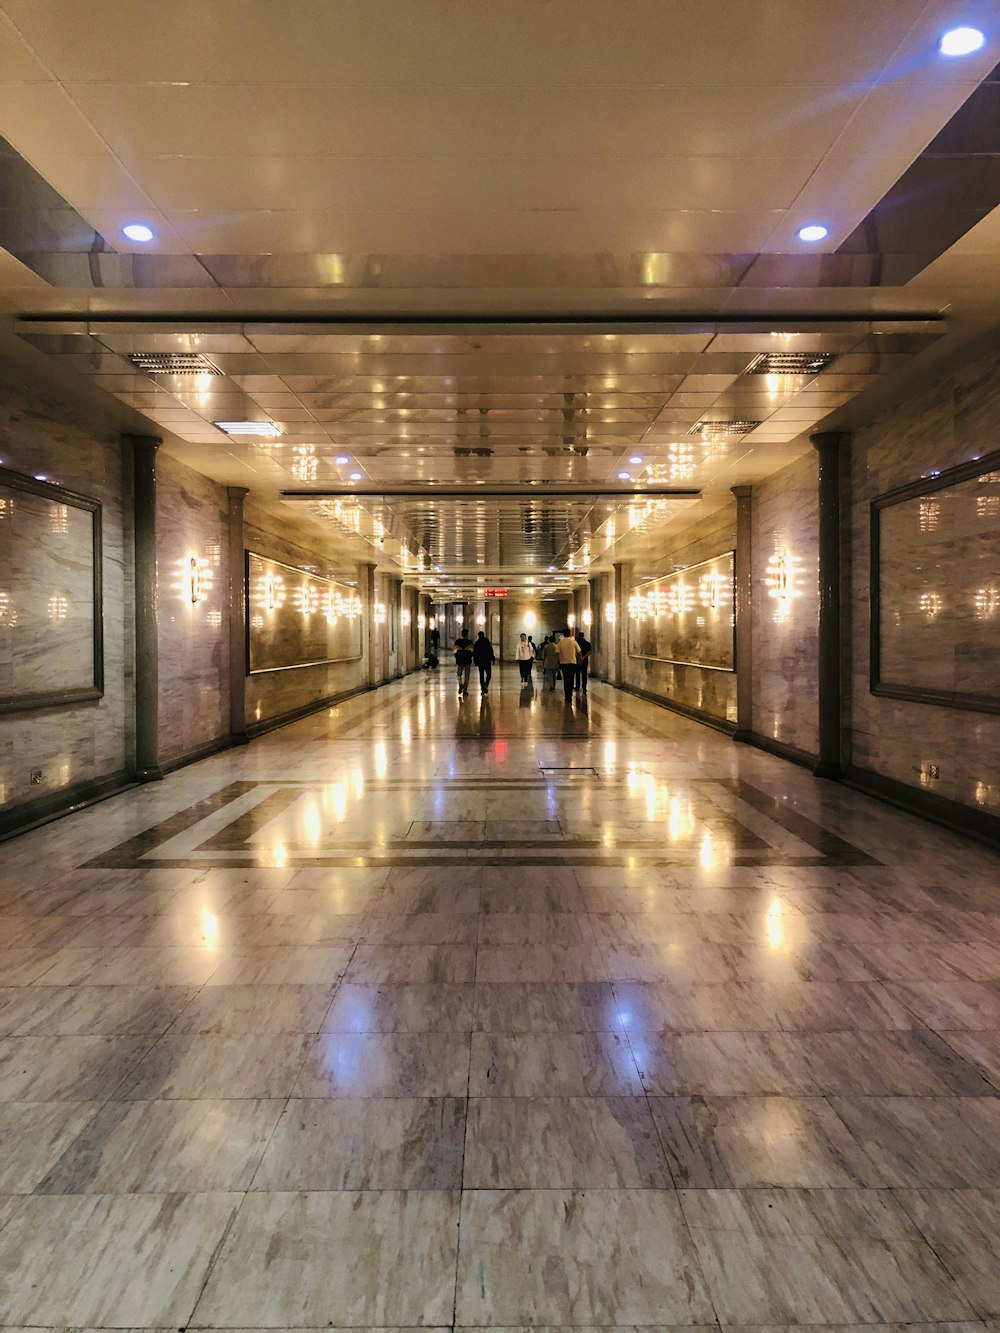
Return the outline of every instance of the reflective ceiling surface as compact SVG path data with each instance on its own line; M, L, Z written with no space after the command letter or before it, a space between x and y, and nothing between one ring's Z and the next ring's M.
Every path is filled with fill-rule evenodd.
M166 450L219 482L242 485L343 552L365 552L412 579L450 589L482 576L574 579L619 557L649 559L663 530L722 505L731 485L763 478L809 449L808 433L913 380L950 344L993 322L1000 289L1000 17L995 0L767 0L463 0L302 0L291 9L260 0L133 0L0 0L0 306L21 339L113 398L134 428L163 434ZM940 58L936 41L951 23L977 23L988 36L983 50L961 61ZM774 353L826 353L828 365L790 374L752 364ZM128 359L158 353L202 355L202 370L169 375ZM267 422L274 434L229 437L217 421ZM156 235L146 247L123 238L123 225L144 221ZM830 232L817 246L798 240L799 227L820 220Z

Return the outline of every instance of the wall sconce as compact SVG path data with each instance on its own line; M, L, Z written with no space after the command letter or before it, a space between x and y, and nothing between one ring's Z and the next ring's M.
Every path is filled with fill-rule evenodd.
M269 572L265 577L263 584L262 597L264 608L268 613L272 613L283 605L286 597L283 577Z
M310 584L304 584L298 593L298 606L302 615L307 616L317 611L319 607L320 597L319 589L315 586Z
M529 610L524 615L524 623L527 629L533 629L536 623L536 616L534 612Z
M485 616L480 614L476 618L476 625L481 627L485 626L487 622Z
M567 617L567 624L569 628L574 628L576 624L576 618L575 614L571 613Z
M189 556L186 566L186 592L192 606L206 599L211 580L210 572L206 562L195 556Z
M591 609L588 607L583 610L581 618L584 626L589 628L591 626L593 618Z
M437 628L437 622L436 618L432 616L428 622L428 629L433 630Z
M929 592L920 595L919 604L920 610L928 621L932 621L937 618L943 608L943 600L937 592Z
M419 615L417 622L418 629L422 631L427 628L427 621L425 615Z
M386 623L387 619L387 611L385 605L381 603L376 603L373 610L373 616L375 624L382 625Z
M401 611L400 616L401 620L401 624L404 628L408 628L411 624L412 618L411 613L408 608L403 607Z
M614 624L616 621L616 608L614 602L609 602L605 608L605 619L608 624Z
M978 589L974 597L975 612L977 619L992 619L1000 607L1000 590L993 586Z
M721 577L716 573L712 572L703 576L699 583L699 589L701 605L707 608L717 608L720 599L721 587Z
M776 601L773 618L776 623L781 623L789 616L792 601L799 593L796 585L797 567L797 559L793 553L783 550L772 555L768 563L764 580L770 597Z
M65 593L57 592L49 597L47 606L49 619L54 622L59 622L67 619L69 610L69 598Z

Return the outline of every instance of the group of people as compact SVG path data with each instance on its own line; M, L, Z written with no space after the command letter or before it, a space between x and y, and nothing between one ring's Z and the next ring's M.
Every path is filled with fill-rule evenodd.
M539 649L525 632L520 633L515 654L523 686L530 685L533 663L540 660L547 689L554 691L557 676L561 674L566 701L572 702L574 691L586 694L592 645L584 636L567 627L561 635L547 635ZM472 665L477 665L482 693L487 695L496 658L492 644L483 631L479 631L477 639L473 641L464 626L454 644L453 650L456 666L459 698L467 697Z

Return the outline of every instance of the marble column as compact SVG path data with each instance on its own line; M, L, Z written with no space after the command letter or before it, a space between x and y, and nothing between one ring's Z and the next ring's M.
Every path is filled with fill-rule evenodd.
M752 485L745 484L731 487L736 503L735 603L736 677L737 711L736 726L733 736L734 741L749 742L753 728L752 710L753 690L752 645Z
M133 462L133 504L135 619L135 775L140 782L160 780L164 776L159 761L158 711L159 704L156 515L157 452L162 442L158 437L129 436Z
M244 532L244 503L249 488L230 485L227 489L228 501L228 607L230 653L229 667L230 734L236 744L246 744L249 738L246 728L247 626L246 621L246 562Z
M849 446L849 435L839 432L813 434L811 441L819 455L818 480L819 538L818 702L818 761L813 769L815 775L832 779L842 775L841 680L841 521L842 461Z
M632 576L632 564L625 562L615 562L613 566L614 582L613 602L615 610L612 639L615 648L610 658L614 665L613 683L621 684L625 678L626 645L629 590Z
M377 659L378 639L375 621L376 587L376 564L368 562L359 562L359 591L361 595L365 628L364 639L367 668L367 685L371 690L380 683L380 663Z

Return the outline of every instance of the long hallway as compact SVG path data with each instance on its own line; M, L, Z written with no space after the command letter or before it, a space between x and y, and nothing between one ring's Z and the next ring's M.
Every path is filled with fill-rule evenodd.
M453 671L417 674L94 806L0 846L0 1324L28 1328L243 1328L979 1324L1000 1311L995 1239L1000 1229L1000 914L995 853L600 683L585 702L521 687L509 666L496 675L489 699L455 700Z

